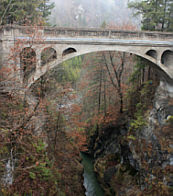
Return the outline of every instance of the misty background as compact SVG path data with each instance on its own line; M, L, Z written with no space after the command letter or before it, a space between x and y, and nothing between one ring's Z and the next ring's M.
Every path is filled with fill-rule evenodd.
M137 28L140 28L140 18L133 17L132 9L131 11L128 7L128 4L129 0L50 0L55 3L55 8L54 8L50 17L50 21L51 25L55 26L64 27L102 27L106 25L108 27L122 26L128 24L132 24L133 26L137 26Z

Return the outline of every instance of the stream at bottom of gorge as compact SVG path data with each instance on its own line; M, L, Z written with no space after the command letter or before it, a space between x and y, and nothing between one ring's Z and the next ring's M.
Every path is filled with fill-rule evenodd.
M86 191L85 194L87 196L104 196L104 193L100 185L99 184L94 171L93 161L92 157L85 153L81 152L82 162L82 164L84 168L84 175L83 173L84 181L84 186Z

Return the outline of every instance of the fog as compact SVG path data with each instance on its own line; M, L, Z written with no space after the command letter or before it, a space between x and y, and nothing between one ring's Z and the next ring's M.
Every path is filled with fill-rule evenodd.
M130 0L52 0L50 1L55 2L55 7L52 12L52 14L50 18L50 21L51 25L55 26L70 27L100 27L105 25L105 24L110 27L119 26L117 25L121 26L125 24L130 24L137 25L138 28L140 24L140 22L139 18L134 18L132 15L132 10L128 9L127 2Z

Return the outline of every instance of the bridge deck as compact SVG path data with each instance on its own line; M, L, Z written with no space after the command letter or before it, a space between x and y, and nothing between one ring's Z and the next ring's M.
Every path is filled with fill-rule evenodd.
M57 28L49 27L33 27L21 26L11 25L8 25L4 26L0 26L0 33L3 34L8 34L9 31L13 30L15 36L26 36L35 32L36 31L40 32L43 36L48 37L80 37L105 38L116 39L114 38L121 39L129 39L129 38L134 40L138 39L143 40L173 40L173 33L167 32L160 32L140 31L126 31L111 29L107 29L85 28L71 28L55 27Z
M69 37L46 37L45 39L41 40L37 40L33 41L36 43L56 44L77 44L88 45L86 44L95 45L118 45L137 46L144 46L161 47L173 47L173 41L166 41L148 40L140 40L126 39L122 39L98 38L85 38L77 37L73 38ZM25 42L30 41L31 38L29 37L20 37L20 36L15 38L16 42L18 40L22 40Z

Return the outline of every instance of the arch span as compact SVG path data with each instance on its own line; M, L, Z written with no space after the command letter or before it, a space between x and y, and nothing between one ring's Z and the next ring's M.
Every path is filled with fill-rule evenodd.
M65 49L62 54L62 56L65 56L72 53L76 53L78 51L74 48L70 47L70 48Z
M41 53L41 66L43 66L48 63L54 61L56 58L57 60L57 53L55 49L50 47L46 47L48 48L44 48Z
M146 52L146 55L153 57L155 59L157 59L157 51L155 50L150 50Z
M29 77L36 71L36 53L34 49L30 47L27 47L23 48L20 54L20 60L21 74L23 79L23 83L24 82L28 81Z
M173 60L173 51L169 50L165 50L167 51L164 51L161 57L161 60L162 64L163 64L167 67L172 67L173 62L172 64Z
M90 53L102 51L114 51L125 52L140 56L141 57L148 60L157 66L159 70L165 74L162 75L167 76L168 79L172 80L173 78L173 73L171 72L170 72L169 68L164 65L159 58L160 58L158 54L157 57L157 59L153 58L153 56L147 54L148 51L152 51L151 47L147 47L135 46L113 45L89 45L77 44L71 45L71 48L75 48L76 52L71 53L67 55L63 56L63 51L69 46L65 46L60 44L56 47L60 49L58 50L57 48L57 59L54 61L46 64L42 67L38 69L37 70L30 79L30 83L29 81L28 86L29 87L37 80L48 71L56 66L61 63L74 57L87 54L88 53ZM159 51L160 49L160 47L155 47L154 51Z

